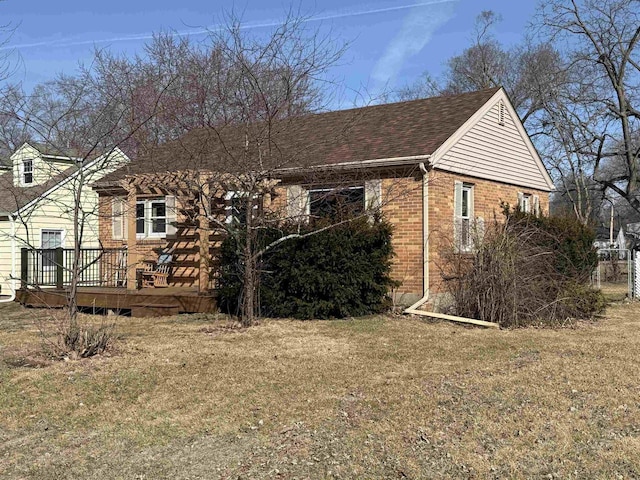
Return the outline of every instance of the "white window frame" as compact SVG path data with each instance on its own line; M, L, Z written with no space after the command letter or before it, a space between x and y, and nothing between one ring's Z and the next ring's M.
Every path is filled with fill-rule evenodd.
M155 197L151 198L146 198L136 201L136 239L155 238L164 238L167 236L168 224L170 220L169 216L167 214L167 201L166 197ZM138 220L137 209L137 205L144 205L144 233L137 232L137 224ZM156 217L151 216L153 212L152 207L152 203L163 203L165 206L165 213L164 217L160 216ZM164 232L153 232L153 220L164 219L165 221L165 228Z
M60 247L53 247L56 248L64 248L64 246L66 231L63 229L46 228L44 229L40 229L40 249L43 250L45 249L44 244L43 237L45 233L53 233L60 234ZM56 269L56 265L52 265L44 266L44 258L43 256L41 267L43 271L52 271Z
M112 197L112 239L117 240L126 240L128 236L128 222L125 214L126 204L126 197ZM120 235L115 234L119 228Z
M33 185L34 181L34 159L23 159L20 165L20 181L21 185L25 186L29 185ZM26 177L27 173L31 175L31 181L29 182L26 181ZM27 164L31 165L29 171L27 171Z
M473 209L473 185L468 183L462 183L461 199L461 203L460 207L461 211L460 218L461 220L460 243L459 247L461 251L467 252L471 250L473 245L471 227L472 229ZM464 238L463 238L465 230L465 222L466 224L466 242L463 242ZM466 205L467 213L464 212L465 198L466 195Z
M239 191L228 191L225 195L225 224L239 223L233 213L233 200L240 198L245 198L249 195L245 192ZM258 202L255 202L252 207L254 213L253 218L257 218ZM254 199L258 199L258 196L254 194Z
M527 213L532 213L533 201L533 196L530 194L526 193L522 193L522 194L520 198L520 203L519 207L522 212Z

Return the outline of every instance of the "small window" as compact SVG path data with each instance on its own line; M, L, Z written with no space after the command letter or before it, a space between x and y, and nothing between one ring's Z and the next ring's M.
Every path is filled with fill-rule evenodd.
M328 189L317 189L309 191L309 214L312 219L330 219L339 221L356 216L361 215L365 212L365 191L364 187L350 187L352 188Z
M28 160L24 160L22 164L23 184L27 185L33 183L33 160L29 159Z
M460 238L460 245L461 249L466 250L470 248L471 244L471 227L472 211L471 213L472 205L472 192L473 186L469 184L463 184L462 189L461 215L460 216L461 221Z
M226 224L246 225L247 217L247 207L248 195L242 192L231 191L226 194L225 199ZM257 218L262 210L262 197L255 195L254 194L252 203L253 219Z
M125 214L126 200L122 197L114 197L112 200L112 238L118 240L127 239L127 224Z
M158 199L147 199L136 202L136 233L138 237L161 237L166 235L167 231L167 207L165 197Z
M228 200L227 213L227 223L234 223L240 225L245 225L247 220L245 199L243 197L235 195Z
M532 211L532 195L528 194L523 194L520 198L520 203L519 207L522 212L527 213L531 213Z
M136 203L136 235L145 235L145 201L140 201Z

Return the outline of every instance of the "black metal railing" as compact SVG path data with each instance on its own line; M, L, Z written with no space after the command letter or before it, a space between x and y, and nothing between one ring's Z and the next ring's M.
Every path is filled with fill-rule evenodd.
M53 286L60 288L70 285L73 277L75 253L74 249L57 248L53 249L43 249L21 248L21 278L23 286ZM77 274L78 286L92 286L121 287L126 286L127 256L126 248L103 249L99 248L84 248L79 251Z

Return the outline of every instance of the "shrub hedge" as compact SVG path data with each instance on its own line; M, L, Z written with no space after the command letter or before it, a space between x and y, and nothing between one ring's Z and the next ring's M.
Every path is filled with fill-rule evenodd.
M463 316L498 323L504 327L515 327L532 325L558 325L575 318L588 318L601 311L605 304L602 294L589 286L590 275L597 264L597 255L593 246L594 232L571 217L539 217L517 211L510 211L508 206L505 210L505 222L496 221L486 229L483 238L478 240L475 251L462 256L449 246L440 254L444 261L442 267L454 313Z
M392 229L390 224L381 220L370 222L365 217L300 238L288 239L269 251L259 259L259 297L260 315L271 317L289 317L301 319L323 319L365 315L382 312L390 306L389 290L397 284L390 277L393 252L391 241ZM243 235L228 236L223 242L221 254L220 307L226 312L236 314L241 301L243 270L242 251ZM260 229L257 241L258 246L265 246L282 237L293 233L310 234L316 226L305 226L301 229L297 225L275 229Z

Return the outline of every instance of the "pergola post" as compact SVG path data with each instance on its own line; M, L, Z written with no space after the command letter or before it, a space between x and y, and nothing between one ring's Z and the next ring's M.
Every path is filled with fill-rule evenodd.
M210 271L209 258L210 254L209 249L209 234L210 236L209 220L207 217L207 210L205 203L209 201L209 194L210 190L209 181L208 176L204 181L202 186L199 205L199 220L198 224L199 240L199 261L198 284L198 292L203 293L209 291L209 269Z
M132 181L127 186L128 193L125 211L125 216L127 224L127 290L137 290L137 273L138 257L137 248L136 225L136 201L137 199L136 188Z

